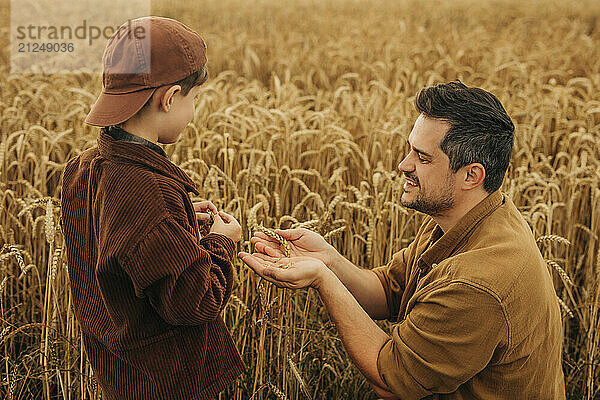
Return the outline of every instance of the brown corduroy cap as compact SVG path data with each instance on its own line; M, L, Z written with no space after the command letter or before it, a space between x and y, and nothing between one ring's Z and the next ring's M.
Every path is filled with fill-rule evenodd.
M158 87L178 81L199 70L206 65L206 44L197 33L178 21L167 18L151 16L131 20L121 26L109 40L103 55L103 90L84 121L90 125L103 126L116 125L127 120L140 110Z

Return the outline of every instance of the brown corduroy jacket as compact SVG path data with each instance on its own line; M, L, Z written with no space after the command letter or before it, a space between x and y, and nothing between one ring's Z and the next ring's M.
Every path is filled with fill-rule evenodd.
M396 322L391 339L379 350L378 365L380 375L390 388L404 400L419 399L514 399L561 400L565 398L565 385L561 362L563 334L560 309L550 274L537 246L531 230L511 200L497 190L479 203L445 234L430 216L424 221L413 242L395 255L388 265L374 269L384 288L391 317Z
M192 180L166 157L141 144L115 139L102 131L95 146L70 160L64 171L62 191L62 220L74 310L80 326L85 351L106 400L154 400L209 399L215 396L243 372L243 364L220 314L231 293L233 280L232 259L235 250L233 241L224 235L212 234L200 238L195 214L188 192L198 193Z

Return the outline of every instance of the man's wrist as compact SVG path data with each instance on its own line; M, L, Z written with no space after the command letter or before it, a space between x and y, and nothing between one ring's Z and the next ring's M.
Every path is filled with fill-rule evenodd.
M330 245L330 248L328 252L328 255L324 261L324 263L327 267L328 269L332 270L335 266L335 265L339 264L339 260L340 254L334 247Z
M325 264L318 274L313 286L316 290L320 292L331 285L335 280L338 280L337 276Z

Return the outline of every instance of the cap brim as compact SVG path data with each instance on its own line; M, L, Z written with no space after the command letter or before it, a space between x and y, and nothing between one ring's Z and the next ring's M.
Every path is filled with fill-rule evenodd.
M88 114L84 122L91 125L100 126L107 126L116 125L127 120L139 111L156 90L158 88L150 88L124 94L113 94L102 92Z

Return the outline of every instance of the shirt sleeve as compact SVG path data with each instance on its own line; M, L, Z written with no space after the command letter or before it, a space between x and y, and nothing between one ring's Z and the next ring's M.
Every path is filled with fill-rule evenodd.
M138 297L147 297L155 310L167 322L174 325L198 325L215 319L224 307L231 293L233 277L232 257L235 249L233 240L223 235L212 233L198 241L196 237L178 223L173 217L169 216L156 225L121 261L122 266L132 280L135 292Z
M508 325L501 303L490 293L484 289L472 284L463 282L452 282L441 285L430 291L417 301L408 314L406 319L394 327L392 337L381 349L378 358L378 369L382 379L392 391L403 399L419 399L435 393L452 393L462 384L474 376L488 364L494 355L500 355L506 350L506 346L501 344L508 342Z
M384 290L387 302L389 315L388 320L396 323L403 294L405 290L414 260L415 259L418 247L423 237L429 238L429 234L436 224L428 215L422 223L414 239L408 246L393 254L392 258L386 265L372 269L380 281Z
M392 321L396 321L400 306L401 298L406 286L407 262L407 254L410 248L405 248L394 254L392 258L387 265L375 268L372 270L377 276L381 283L385 293L388 309L388 320Z

